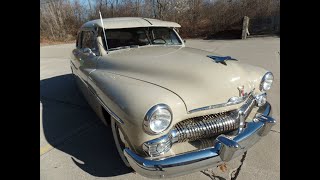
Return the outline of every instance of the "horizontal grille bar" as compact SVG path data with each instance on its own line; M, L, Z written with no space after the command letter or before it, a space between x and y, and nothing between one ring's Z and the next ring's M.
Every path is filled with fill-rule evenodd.
M173 138L174 142L179 142L192 141L200 139L213 137L218 135L240 129L244 122L247 117L256 103L254 97L250 95L244 104L240 109L221 113L202 116L187 119L176 124L173 129L174 134Z
M217 135L235 130L239 128L239 118L237 118L237 112L235 111L230 111L232 112L227 112L223 113L207 115L199 117L191 118L178 123L174 126L174 130L176 130L177 143L178 142L193 141L199 139L212 137Z

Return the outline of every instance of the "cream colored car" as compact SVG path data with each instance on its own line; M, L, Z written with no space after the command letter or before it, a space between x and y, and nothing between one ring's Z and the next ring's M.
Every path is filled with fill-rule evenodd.
M116 146L122 159L127 166L131 167L141 175L152 178L163 178L177 176L214 167L244 153L262 137L268 134L275 121L270 115L271 107L267 100L267 92L271 87L273 80L273 75L265 69L242 63L232 58L197 49L185 47L185 43L176 31L181 26L177 23L145 18L110 18L101 20L95 20L85 23L79 30L76 47L73 51L73 57L70 62L72 71L76 78L79 86L88 102L104 123L111 125Z

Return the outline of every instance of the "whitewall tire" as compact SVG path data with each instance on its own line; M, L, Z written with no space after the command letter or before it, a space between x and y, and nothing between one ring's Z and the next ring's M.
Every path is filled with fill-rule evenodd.
M123 151L126 146L127 148L126 142L120 128L119 127L115 119L111 117L111 123L112 131L116 147L119 154L122 160L127 167L131 167L128 161L124 155L124 153Z

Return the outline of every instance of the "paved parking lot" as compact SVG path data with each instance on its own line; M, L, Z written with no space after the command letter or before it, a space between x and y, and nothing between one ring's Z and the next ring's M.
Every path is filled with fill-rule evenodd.
M40 151L40 177L42 180L71 179L77 180L86 179L128 179L132 180L139 179L147 179L133 172L124 166L118 156L113 140L111 128L104 126L88 105L80 93L77 89L69 67L69 58L74 44L58 45L40 47ZM273 72L275 79L273 86L268 95L268 100L271 104L273 109L273 116L277 121L271 132L253 147L244 155L233 160L225 164L224 166L214 167L208 170L174 178L183 180L194 179L213 179L262 180L266 179L273 180L280 179L280 38L274 37L265 37L261 38L250 38L246 40L209 40L191 39L187 40L187 46L216 52L223 55L228 55L234 57L242 62L263 67Z

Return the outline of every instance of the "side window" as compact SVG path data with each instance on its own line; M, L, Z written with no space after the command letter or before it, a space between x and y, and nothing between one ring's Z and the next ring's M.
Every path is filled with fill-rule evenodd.
M90 31L83 31L81 34L82 39L81 44L81 48L89 48L95 53L99 52L98 51L97 45L96 43L96 39L94 35L94 32Z

